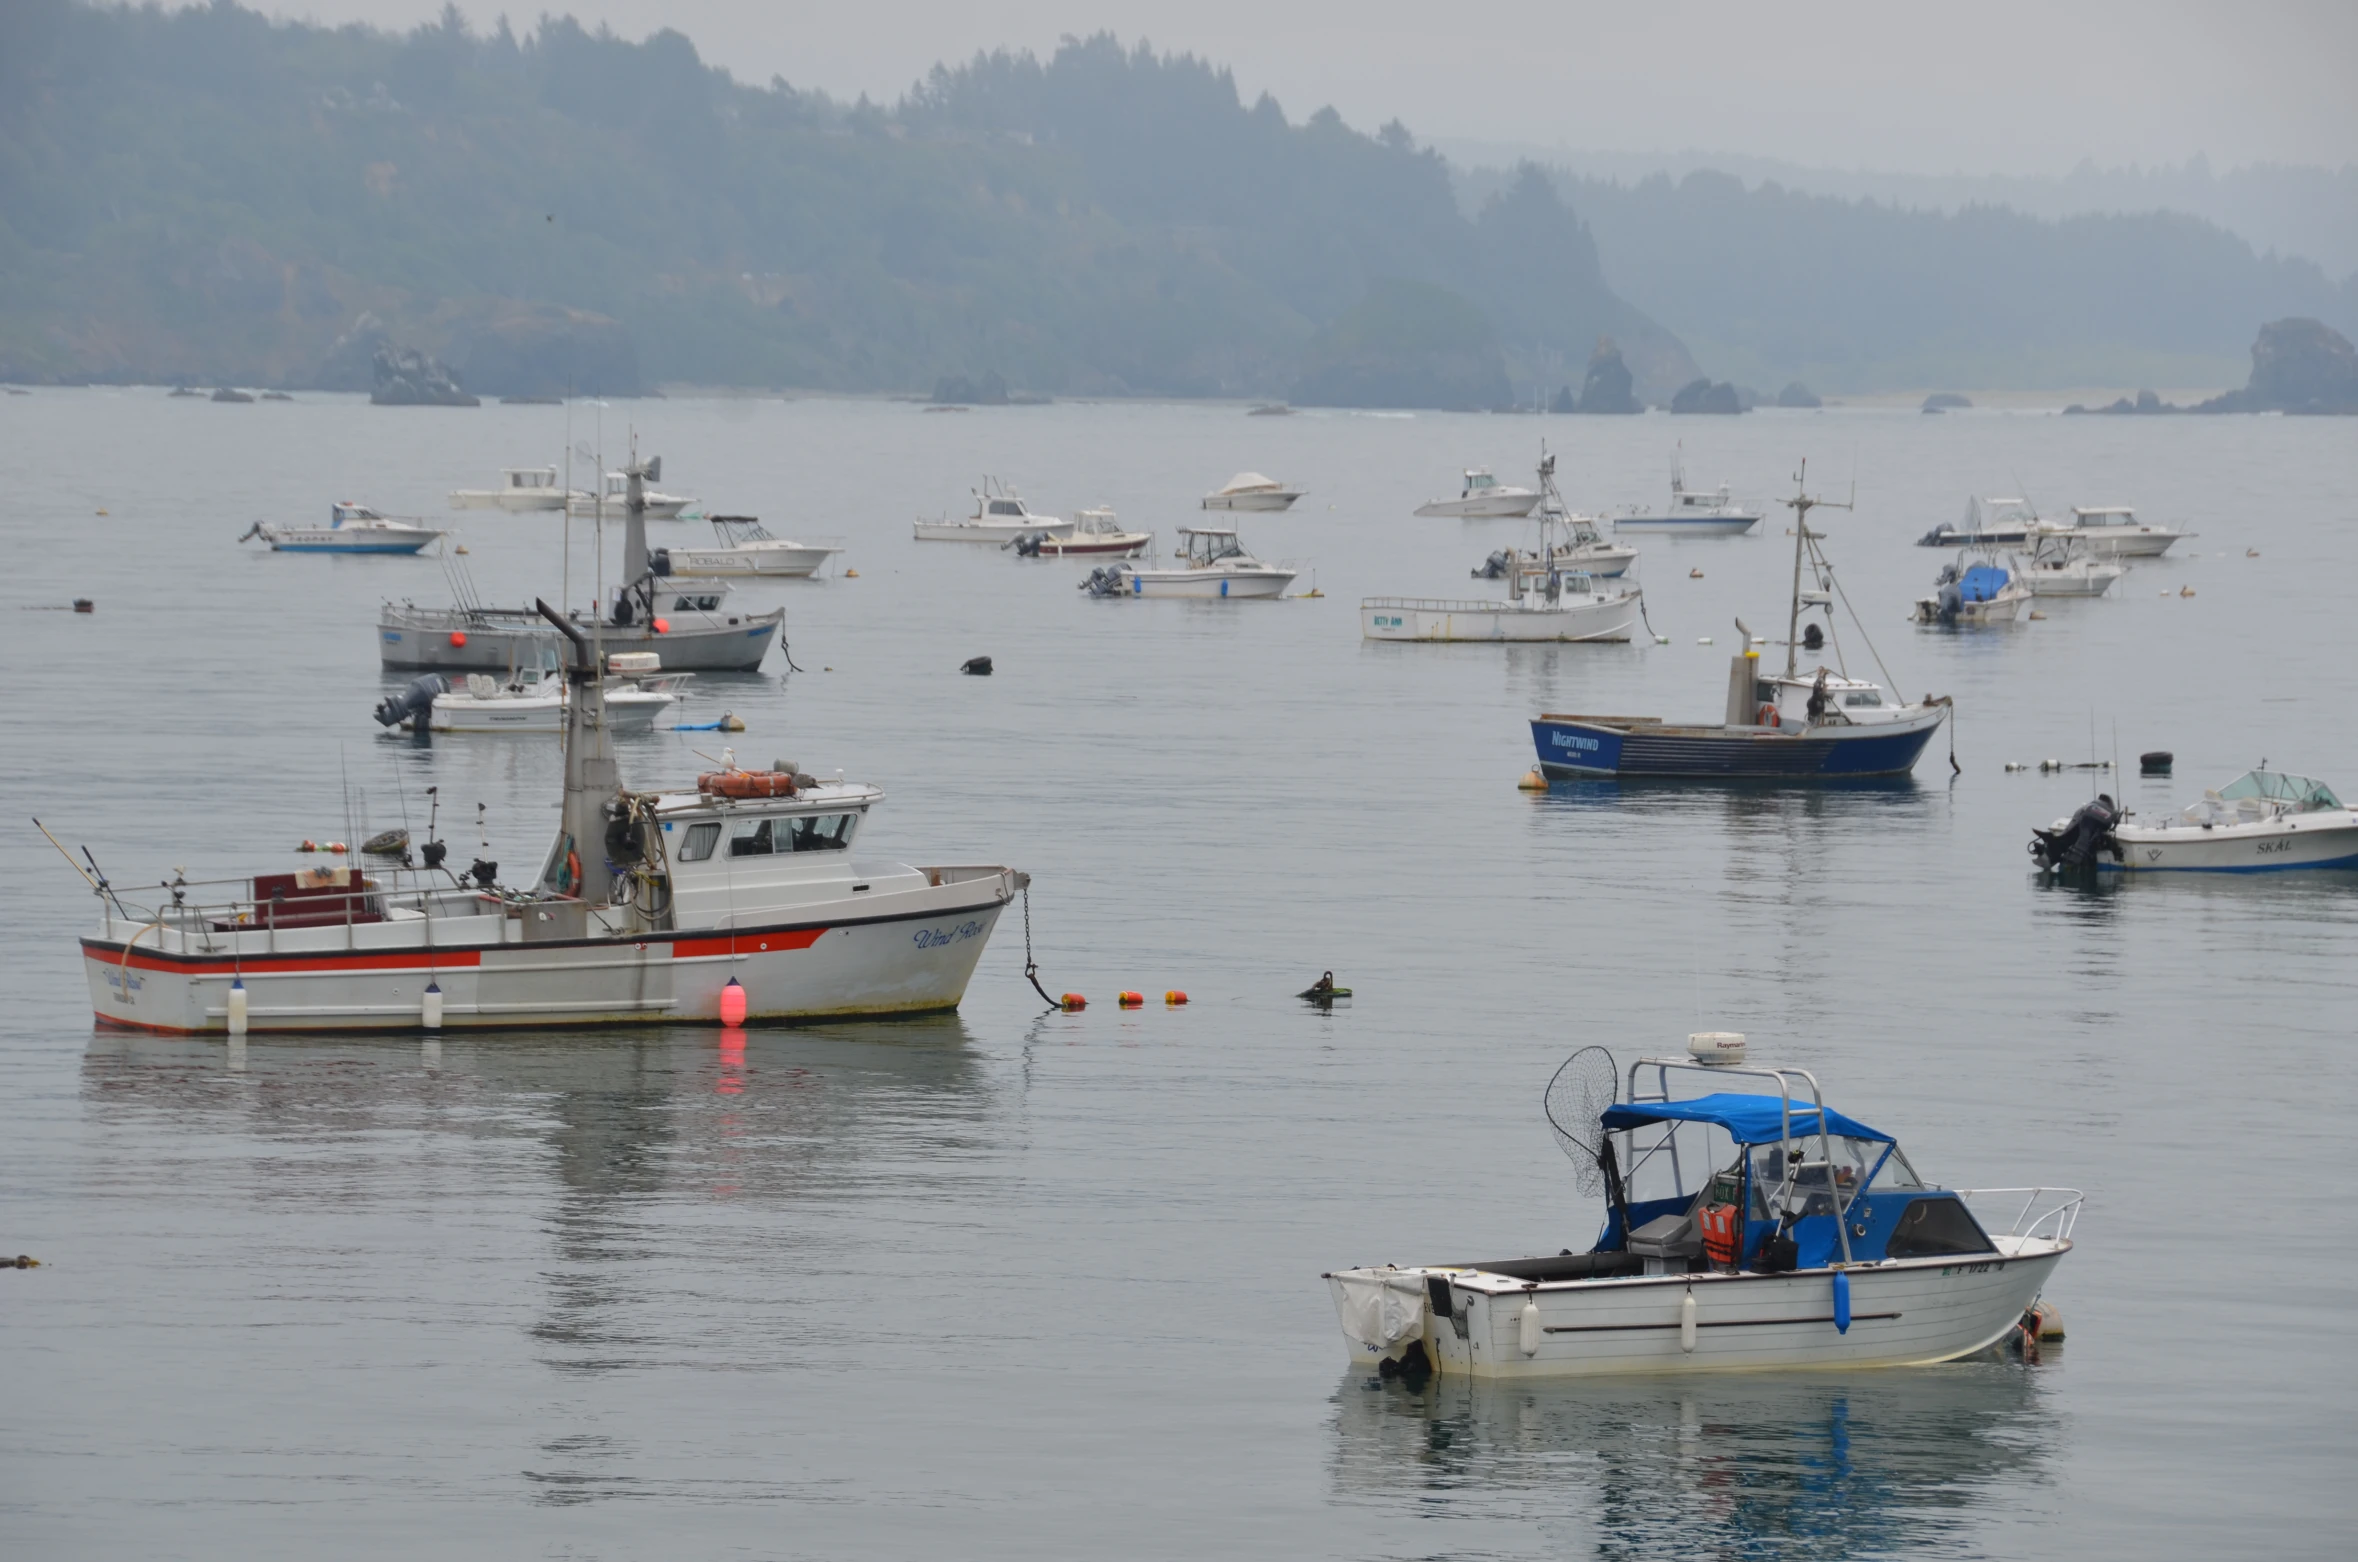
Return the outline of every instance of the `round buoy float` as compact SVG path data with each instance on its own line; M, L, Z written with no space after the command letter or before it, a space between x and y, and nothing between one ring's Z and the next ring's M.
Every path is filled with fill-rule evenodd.
M860 578L856 569L846 569L843 573L843 578L850 579Z
M1168 990L1163 997L1167 1006L1185 1006L1189 1001L1187 993L1182 990Z
M718 1007L719 1018L724 1026L735 1027L743 1025L747 1012L747 995L738 981L733 976L723 988L719 996Z
M1528 792L1544 792L1548 790L1548 783L1545 776L1538 768L1534 767L1517 782L1518 789Z
M656 617L651 620L651 630L658 635L668 634L670 626L667 619Z
M437 981L430 981L422 999L422 1028L429 1030L439 1030L443 1023L444 994Z
M1063 1009L1068 1012L1078 1011L1086 1008L1087 1002L1085 996L1077 993L1068 992L1061 995L1060 1004Z
M349 850L347 843L336 841L330 841L321 845L320 850L331 854L346 854Z
M300 853L315 853L319 849L316 843L309 839L304 839L296 850Z
M1145 1001L1143 993L1135 991L1124 990L1118 996L1118 1004L1124 1008L1130 1008L1141 1007Z
M462 648L466 646L468 639L466 632L462 630L452 630L448 637L450 645L454 648Z

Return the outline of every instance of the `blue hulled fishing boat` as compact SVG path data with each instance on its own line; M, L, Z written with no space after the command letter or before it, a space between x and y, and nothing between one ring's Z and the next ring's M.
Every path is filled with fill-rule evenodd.
M1530 721L1540 769L1549 780L1640 777L1724 780L1830 780L1908 774L1950 712L1946 696L1910 703L1897 700L1886 685L1848 675L1833 630L1834 573L1806 516L1825 502L1801 492L1784 503L1795 511L1796 551L1783 674L1766 673L1748 627L1736 621L1743 648L1731 661L1723 722L1674 724L1657 717L1542 713ZM1802 651L1830 653L1834 663L1804 670L1798 659ZM1801 621L1809 610L1823 610L1826 623ZM1804 589L1805 566L1815 586Z

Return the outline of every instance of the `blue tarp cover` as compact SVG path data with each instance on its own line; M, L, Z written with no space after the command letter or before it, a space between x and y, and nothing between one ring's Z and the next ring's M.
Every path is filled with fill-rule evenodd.
M2009 576L2005 570L1993 566L1981 565L1969 568L1964 574L1960 583L1962 598L1968 602L1981 602L1993 600L2008 582Z
M1601 1115L1602 1126L1611 1132L1669 1120L1702 1122L1724 1127L1738 1144L1773 1143L1784 1137L1784 1121L1779 1097L1759 1094L1721 1093L1678 1101L1617 1104ZM1827 1127L1835 1134L1880 1142L1894 1142L1891 1137L1828 1108ZM1817 1110L1796 1100L1792 1107L1791 1124L1795 1136L1818 1133Z

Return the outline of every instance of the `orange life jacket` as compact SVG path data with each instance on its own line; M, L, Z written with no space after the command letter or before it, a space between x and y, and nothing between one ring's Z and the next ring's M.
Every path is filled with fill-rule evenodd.
M1699 1224L1706 1255L1713 1264L1731 1267L1737 1260L1741 1235L1740 1210L1736 1204L1706 1205L1699 1213Z

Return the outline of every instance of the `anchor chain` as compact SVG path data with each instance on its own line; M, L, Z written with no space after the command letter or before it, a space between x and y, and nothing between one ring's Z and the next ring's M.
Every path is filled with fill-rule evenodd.
M1024 974L1051 1010L1061 1009L1061 1003L1048 994L1037 978L1037 966L1033 956L1031 922L1029 911L1029 887L1027 883L1023 891L1023 910L1025 949L1026 956Z

